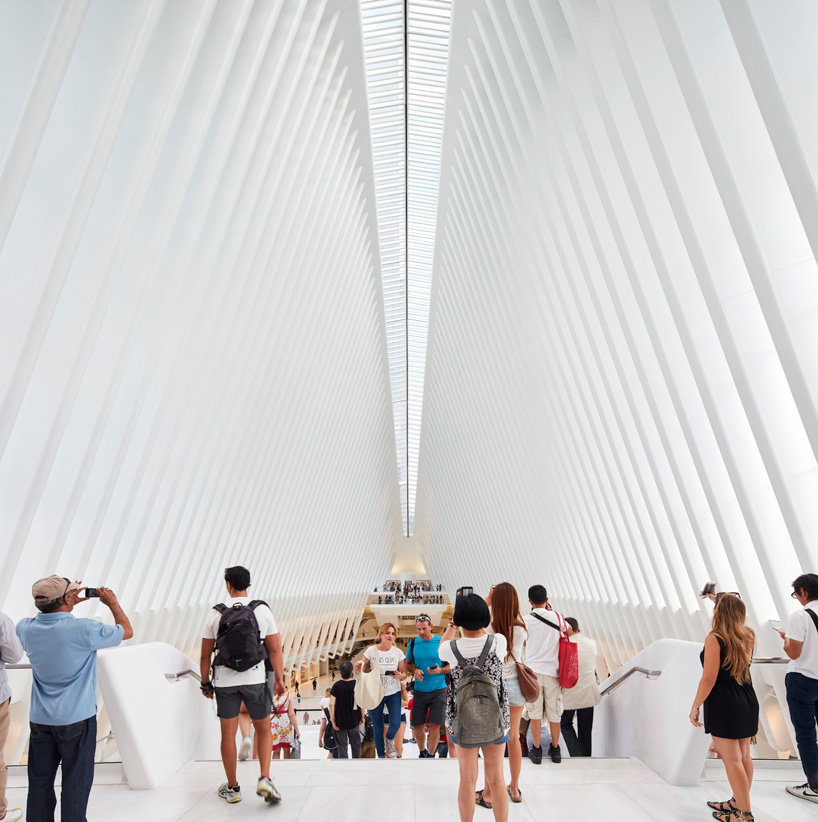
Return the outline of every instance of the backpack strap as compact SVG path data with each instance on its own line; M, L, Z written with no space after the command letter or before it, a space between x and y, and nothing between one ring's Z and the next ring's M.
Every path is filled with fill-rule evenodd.
M413 650L415 642L417 637L416 637L411 640L407 650L408 651L407 656L408 661L414 666L414 657Z
M215 610L217 610L220 614L224 614L227 610L227 606L223 603L218 603L217 605L213 606Z
M248 603L247 607L249 607L254 610L261 605L267 605L267 603L261 600L253 600Z
M804 610L807 612L815 625L815 626L818 631L818 616L812 609L806 608Z
M477 666L482 670L493 645L494 637L488 634L484 647L478 660Z
M462 655L457 647L457 641L455 640L450 642L450 646L457 660L460 667L465 667L465 659Z

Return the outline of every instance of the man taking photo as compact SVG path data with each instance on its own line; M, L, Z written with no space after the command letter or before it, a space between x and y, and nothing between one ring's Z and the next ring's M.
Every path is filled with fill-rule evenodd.
M53 822L56 805L54 782L58 767L62 768L61 818L63 822L85 822L87 804L94 777L94 755L96 744L97 650L117 646L133 636L132 628L113 591L107 588L87 589L111 610L116 625L107 625L92 619L75 618L72 613L75 605L90 598L82 595L82 584L56 575L35 582L31 591L39 613L33 618L22 619L16 627L17 634L32 666L33 677L30 716L30 738L27 770L29 785L26 816L27 822Z

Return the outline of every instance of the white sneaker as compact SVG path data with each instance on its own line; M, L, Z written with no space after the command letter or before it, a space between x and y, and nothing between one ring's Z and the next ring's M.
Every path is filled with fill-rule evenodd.
M809 786L809 782L804 784L795 786L787 786L786 788L787 792L791 794L815 803L818 803L818 792L813 791Z
M257 795L262 796L267 803L274 803L281 800L281 796L274 784L269 778L263 776L259 778L256 791Z
M238 759L243 761L248 759L252 751L252 738L248 735L243 738L240 747L238 755Z
M386 744L386 750L389 758L397 759L397 753L395 744L393 739L386 738L385 742Z
M237 785L231 789L226 781L218 789L217 794L231 804L239 802L242 800L240 786Z

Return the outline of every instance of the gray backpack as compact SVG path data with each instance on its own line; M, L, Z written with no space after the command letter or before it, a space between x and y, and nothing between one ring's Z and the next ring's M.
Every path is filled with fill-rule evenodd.
M468 665L458 649L456 641L451 643L451 647L461 669L454 695L456 710L452 726L453 735L459 746L466 748L474 748L498 743L502 741L506 735L496 682L483 671L494 640L493 636L487 636L483 651L475 664Z

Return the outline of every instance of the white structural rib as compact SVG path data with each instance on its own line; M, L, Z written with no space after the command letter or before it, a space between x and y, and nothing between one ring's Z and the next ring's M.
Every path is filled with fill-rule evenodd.
M401 526L394 474L393 432L371 177L370 137L359 10L342 0L135 0L125 3L11 1L0 7L0 388L0 601L15 619L32 613L31 582L54 571L113 588L134 623L136 641L162 640L194 653L207 610L224 596L223 568L237 563L251 568L254 594L271 602L283 638L286 667L294 672L350 647L369 589L387 575Z
M818 442L815 423L818 392L818 301L815 109L818 59L809 41L818 24L818 6L809 2L638 0L461 0L453 20L415 534L426 568L449 588L471 583L479 590L507 578L524 594L530 583L544 583L555 608L578 617L584 631L600 641L610 669L663 635L701 640L713 610L697 596L706 579L744 595L762 656L782 654L767 620L785 621L792 608L790 583L800 573L818 569Z
M450 0L362 0L361 5L373 148L373 162L396 442L403 522L408 537L413 531L431 280L436 221L451 6Z

